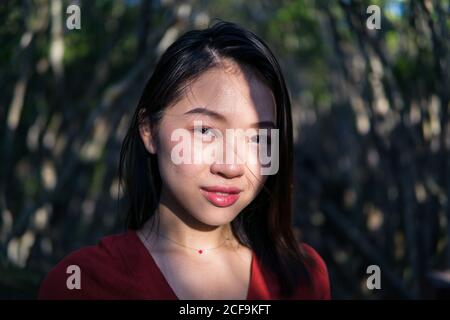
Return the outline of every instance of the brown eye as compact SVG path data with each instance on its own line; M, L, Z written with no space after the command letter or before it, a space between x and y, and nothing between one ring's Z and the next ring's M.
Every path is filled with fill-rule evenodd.
M259 144L261 141L261 139L262 135L258 135L254 136L251 140L251 141ZM266 137L267 144L271 144L271 138L268 134Z
M208 127L201 126L203 127L196 127L194 128L194 132L197 132L203 135L210 136L215 136L215 133L214 133L212 128Z

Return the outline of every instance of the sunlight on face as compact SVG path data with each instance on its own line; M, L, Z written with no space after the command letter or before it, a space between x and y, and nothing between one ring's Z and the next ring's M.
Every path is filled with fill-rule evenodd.
M188 86L182 98L166 110L159 126L157 148L156 152L161 176L163 182L161 200L169 203L176 204L181 211L189 214L202 223L215 226L229 223L256 197L268 177L261 174L261 164L257 157L259 148L257 140L252 140L252 136L243 137L235 134L227 135L225 131L235 132L244 131L258 133L257 128L275 128L276 118L275 102L271 90L253 74L242 69L236 63L225 60L222 66L213 68L204 73ZM207 155L211 161L176 164L173 157L175 147L180 154ZM180 144L172 138L175 131L181 129L189 134L192 144L184 143L180 150ZM241 142L245 138L246 152L239 148L243 144L236 143L236 139ZM225 156L220 159L234 159L237 161L219 161L219 155ZM231 187L236 190L225 189L220 190L211 187ZM221 152L211 152L212 149Z

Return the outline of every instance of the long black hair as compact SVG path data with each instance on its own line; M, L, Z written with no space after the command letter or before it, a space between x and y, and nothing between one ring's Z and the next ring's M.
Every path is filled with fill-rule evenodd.
M274 175L269 176L262 190L256 197L231 223L233 233L242 244L251 248L258 257L264 267L274 274L280 286L280 294L289 297L301 281L310 282L305 264L306 260L292 229L293 157L293 138L290 97L279 64L274 55L264 41L254 34L234 23L219 21L207 29L188 31L170 46L161 57L145 87L132 119L121 149L119 169L119 180L124 192L127 204L126 211L126 228L139 229L153 215L158 205L162 184L157 161L157 155L151 154L146 150L139 134L139 126L144 121L148 121L152 130L156 130L166 108L174 103L181 97L183 89L188 83L209 69L217 65L218 59L230 59L252 72L271 89L274 96L277 110L276 126L279 131L280 146L279 155L279 171Z

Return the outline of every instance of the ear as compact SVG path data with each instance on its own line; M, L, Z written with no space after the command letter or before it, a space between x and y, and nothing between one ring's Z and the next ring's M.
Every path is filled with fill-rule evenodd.
M139 133L142 141L147 151L152 154L156 154L157 149L156 148L156 143L155 138L157 138L153 136L151 125L146 114L145 109L140 109L139 114L138 120L139 122Z

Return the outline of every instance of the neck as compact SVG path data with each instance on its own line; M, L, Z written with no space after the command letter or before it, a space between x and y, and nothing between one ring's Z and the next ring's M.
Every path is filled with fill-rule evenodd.
M206 225L188 215L183 216L175 214L171 209L162 203L160 203L156 211L152 217L143 227L143 234L152 234L157 237L159 235L163 238L168 239L181 245L186 247L197 248L212 248L222 245L227 237L233 240L233 236L230 223L219 226L214 226ZM159 227L156 229L151 226L158 226L158 221L159 219ZM166 243L166 245L174 245L172 244ZM161 238L157 240L160 242Z

